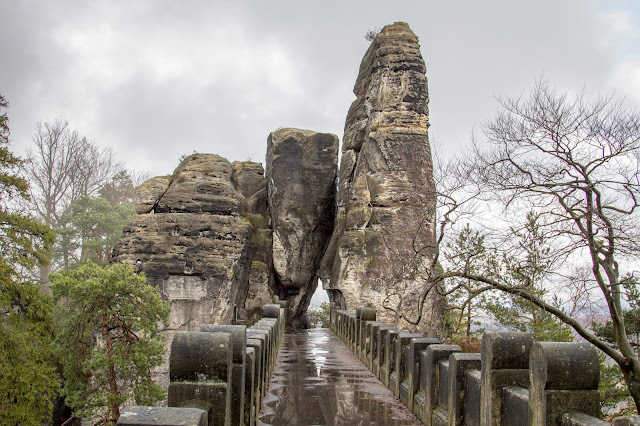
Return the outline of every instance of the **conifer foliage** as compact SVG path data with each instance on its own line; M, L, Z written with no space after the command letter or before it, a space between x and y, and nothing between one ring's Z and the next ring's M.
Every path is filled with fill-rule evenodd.
M131 266L122 264L100 267L90 261L77 268L50 276L54 297L58 303L57 318L61 327L56 339L56 351L63 365L64 385L62 391L66 398L66 402L74 411L74 416L82 418L100 418L98 424L109 424L119 419L119 408L126 400L132 400L137 405L151 405L163 397L163 390L152 381L151 369L162 362L163 345L159 337L159 326L167 321L169 312L168 302L163 302L156 289L147 285L144 275L136 275Z
M48 227L39 223L20 210L20 204L28 199L28 184L18 173L22 160L9 151L9 131L7 113L0 114L0 416L2 424L38 424L51 416L51 401L58 388L58 378L54 367L51 363L53 330L50 298L41 292L38 285L29 281L25 272L38 264L47 264L55 237L53 231ZM0 112L9 105L0 94Z

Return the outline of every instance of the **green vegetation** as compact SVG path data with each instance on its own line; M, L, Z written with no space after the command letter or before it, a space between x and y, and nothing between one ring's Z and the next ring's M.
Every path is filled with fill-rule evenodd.
M82 418L100 417L102 425L117 421L120 415L119 408L130 397L139 405L151 405L163 397L164 391L152 381L151 369L162 362L163 345L159 338L159 324L166 323L169 312L169 304L161 300L157 290L147 285L144 275L136 275L130 265L116 264L106 267L101 267L89 261L76 269L50 276L55 299L58 303L56 316L61 328L56 339L56 351L63 365L64 384L62 391L67 403L74 411L74 416Z
M102 197L81 196L69 207L68 211L63 217L61 227L56 228L60 241L59 245L64 263L65 268L71 266L70 258L82 263L90 260L101 265L109 264L113 247L120 237L124 226L131 221L132 217L136 214L132 204L125 202L112 204Z
M467 291L470 298L496 292L500 294L486 305L502 323L512 328L532 332L537 339L562 340L575 333L604 353L617 364L636 406L640 406L640 361L637 349L637 336L630 332L627 322L633 325L635 313L625 313L624 285L629 281L624 272L635 268L640 251L638 211L640 207L640 114L613 96L587 97L584 91L574 96L556 92L545 80L538 80L529 94L511 98L499 98L499 109L495 117L484 125L484 140L473 145L463 156L440 166L438 195L439 217L437 242L446 241L452 223L471 221L486 227L484 246L500 260L495 268L490 263L467 269L454 253L447 253L446 243L434 247L435 254L423 298L431 291L439 291L448 279L455 278L455 285L444 290L450 294L459 290ZM606 322L601 333L581 321L580 310L596 302L603 302ZM417 324L422 319L420 315L410 321ZM442 262L442 272L435 267Z
M38 285L30 281L28 272L38 264L47 264L55 237L50 228L30 218L21 208L21 204L29 199L28 183L16 173L22 163L21 159L13 155L9 149L9 134L8 119L5 111L0 117L0 417L5 424L38 424L51 416L51 400L55 395L59 385L55 368L52 364L52 347L53 327L51 315L52 305L50 298L41 292ZM0 95L0 108L7 108L6 100Z

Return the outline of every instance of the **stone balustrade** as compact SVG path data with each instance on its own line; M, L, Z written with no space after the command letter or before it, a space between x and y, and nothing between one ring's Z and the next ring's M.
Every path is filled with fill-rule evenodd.
M286 301L280 301L276 304L264 305L263 318L250 327L234 325L202 324L199 331L176 332L173 338L169 362L170 378L167 407L127 407L123 409L117 424L123 426L155 426L190 425L197 426L220 425L255 425L269 379L273 370L287 322L287 310Z
M441 344L435 338L429 338L376 321L375 308L359 308L354 312L336 310L331 313L331 329L404 404L426 425L440 426L469 425L541 425L592 426L609 424L597 418L600 409L598 388L599 378L599 362L596 350L587 343L534 342L530 334L511 332L486 332L483 337L481 353L462 353L459 346ZM640 417L620 417L612 423L617 426L640 424Z

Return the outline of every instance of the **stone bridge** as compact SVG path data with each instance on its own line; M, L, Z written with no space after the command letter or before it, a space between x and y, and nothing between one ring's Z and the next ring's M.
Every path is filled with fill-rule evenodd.
M480 354L461 353L460 348L400 328L411 326L398 320L392 312L355 306L381 306L390 295L402 302L404 314L415 317L435 244L436 193L431 156L426 68L417 38L405 22L384 27L370 45L362 60L354 88L355 99L347 115L338 170L338 136L288 128L276 130L268 137L265 169L259 162L231 162L214 154L195 154L184 159L172 175L151 178L137 189L136 216L114 249L114 261L132 264L172 303L168 329L173 335L169 363L168 407L130 407L124 410L119 425L326 425L335 424L358 425L605 425L599 418L599 360L596 352L589 344L534 342L528 334L486 332ZM332 303L331 330L308 330L307 307L320 279ZM443 301L433 292L426 301L421 330L434 335L443 316ZM615 425L640 424L640 418L616 419ZM254 325L210 325L234 322L238 318ZM286 300L263 306L274 298Z
M438 340L376 321L375 308L359 308L354 312L335 310L331 312L331 329L286 331L286 301L264 306L264 318L249 327L238 325L203 325L200 332L177 332L171 344L168 407L127 407L117 423L122 426L145 425L333 425L545 425L592 426L609 424L597 418L600 409L599 384L599 362L596 350L587 343L534 342L530 334L515 332L486 332L483 338L481 353L463 353L457 345L440 344ZM640 417L622 417L613 421L616 426L640 424Z

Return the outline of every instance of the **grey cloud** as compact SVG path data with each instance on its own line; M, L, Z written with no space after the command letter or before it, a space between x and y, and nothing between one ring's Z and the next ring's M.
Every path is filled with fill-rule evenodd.
M280 126L302 127L341 135L359 64L368 44L363 37L366 31L399 20L407 21L420 38L430 83L432 136L448 152L453 152L468 140L470 129L490 117L495 108L494 94L517 94L531 86L535 76L543 73L560 88L575 89L585 83L601 88L616 64L618 52L598 42L609 33L596 18L596 2L547 0L536 2L486 1L443 2L409 1L392 4L388 1L324 2L279 1L270 2L204 1L177 2L165 1L113 2L30 1L26 3L0 0L0 14L8 24L0 28L0 92L9 98L13 139L20 152L29 143L36 121L60 117L80 124L81 131L98 143L113 147L130 168L148 168L157 174L171 172L181 154L195 151L219 153L231 159L263 160L268 133ZM81 58L73 48L61 44L59 35L70 28L89 33L109 30L124 41L114 52L102 50L100 45ZM159 78L154 65L134 56L147 51L203 65L195 74L175 74ZM129 70L123 81L106 83L98 80L108 69L89 77L81 72L97 53L115 72ZM264 50L275 46L284 55L282 70L269 63ZM284 77L290 78L291 88L281 87ZM235 55L227 49L238 47ZM253 81L242 81L247 74Z

